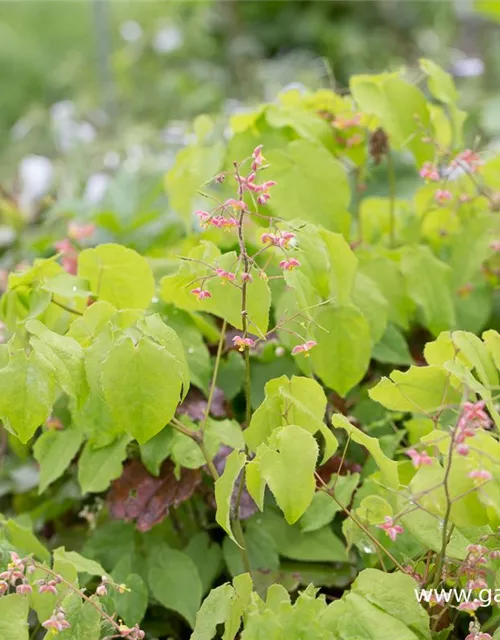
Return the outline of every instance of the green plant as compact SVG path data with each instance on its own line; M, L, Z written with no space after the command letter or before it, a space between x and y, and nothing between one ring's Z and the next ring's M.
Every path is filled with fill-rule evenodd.
M200 116L193 125L197 141L182 151L165 181L170 204L185 230L165 245L151 237L145 256L115 241L93 245L99 234L118 230L112 215L97 211L94 218L71 222L57 251L9 274L1 306L6 341L0 348L0 407L8 481L32 453L39 467L38 489L6 502L1 542L4 577L0 630L7 638L26 639L29 608L46 627L76 639L163 637L213 638L334 638L343 639L460 637L467 611L473 615L468 640L486 640L499 623L480 593L494 593L499 553L500 498L497 469L500 345L495 307L498 273L498 159L465 147L462 137L463 114L451 77L428 60L421 61L428 94L398 74L353 77L350 97L323 90L312 94L286 93L277 102L231 120L232 134L226 146L210 118ZM65 225L54 210L33 246L49 254L56 231ZM470 589L464 601L458 593L436 609L420 589ZM399 180L410 157L416 165L412 200L402 198ZM388 195L370 194L370 175L386 171ZM34 624L33 638L43 632Z

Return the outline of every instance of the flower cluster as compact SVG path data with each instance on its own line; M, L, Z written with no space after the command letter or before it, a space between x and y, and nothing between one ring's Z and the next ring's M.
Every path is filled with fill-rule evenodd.
M28 581L27 575L32 572L33 568L29 558L25 559L21 559L16 552L11 552L11 562L7 565L7 570L0 573L0 595L4 594L8 591L10 586L15 587L16 594L25 595L31 594L33 590Z
M470 402L465 402L462 406L454 436L455 450L459 455L466 456L469 454L469 446L465 443L466 439L474 436L477 429L487 429L491 427L492 422L490 417L485 410L485 401L479 401L474 403ZM480 479L483 474L483 479L491 479L489 472L471 472L470 477Z
M465 638L465 640L494 640L490 634L480 631L480 623L476 620L472 620L469 625L469 634Z

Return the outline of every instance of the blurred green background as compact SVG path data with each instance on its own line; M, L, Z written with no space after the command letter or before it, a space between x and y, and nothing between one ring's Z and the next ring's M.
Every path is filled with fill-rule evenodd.
M463 95L461 106L471 112L468 130L495 144L500 137L500 37L500 1L422 1L246 0L72 0L8 0L0 3L0 185L9 194L23 189L31 179L31 193L42 191L43 178L58 186L58 197L79 197L84 191L99 194L115 172L158 174L168 168L177 149L189 139L189 123L199 112L230 114L262 100L271 100L283 87L299 83L311 88L335 86L339 90L346 88L350 74L397 69L404 64L412 68L420 56L431 58L452 72Z

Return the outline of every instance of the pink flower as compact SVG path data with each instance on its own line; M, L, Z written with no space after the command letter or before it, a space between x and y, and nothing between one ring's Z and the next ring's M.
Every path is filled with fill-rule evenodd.
M270 233L266 233L262 234L260 239L263 244L268 244L277 245L278 243L279 238L274 234Z
M2 580L0 582L0 596L4 595L8 590L9 589L9 585L6 581Z
M107 589L105 585L104 584L100 584L96 589L96 595L101 596L106 596L107 594Z
M253 280L253 278L250 273L244 272L241 274L241 278L242 282L252 282Z
M462 407L462 411L459 422L459 427L486 428L486 429L490 427L492 423L491 419L484 409L485 405L485 401L479 401L475 403L465 402Z
M31 594L33 590L30 584L26 583L22 583L22 584L16 586L16 593L22 595L24 595Z
M236 277L234 273L225 271L224 269L218 268L216 269L215 270L215 274L222 279L226 281L234 281Z
M419 173L421 177L427 180L435 182L439 181L440 177L439 172L435 164L429 162L425 162L421 169Z
M244 351L246 347L247 348L253 347L255 345L255 341L252 339L247 337L245 338L241 336L235 336L233 339L233 344L238 347L239 352L240 351Z
M277 241L278 246L285 248L289 248L288 247L291 241L293 241L296 237L294 233L288 232L283 232L280 238L278 238L278 243Z
M56 611L50 618L42 623L42 627L48 630L51 630L52 633L55 634L71 627L70 623L65 619L65 613L61 610Z
M252 171L257 171L257 169L263 165L266 161L263 155L262 156L262 152L263 144L257 146L254 150L252 154L252 162L251 167Z
M468 581L467 586L467 588L472 590L477 589L484 589L488 588L488 584L485 580L481 578L476 578L478 579Z
M378 525L377 524L377 528L384 530L388 536L392 541L396 540L397 535L401 534L405 530L401 526L394 524L392 517L386 515L384 519L385 520L384 524Z
M119 627L120 636L125 637L129 637L134 639L132 640L143 640L145 633L141 630L137 624L132 628L126 626L122 624Z
M439 189L435 191L434 196L435 200L440 204L444 204L452 199L452 194L449 190Z
M474 470L468 473L468 477L469 477L476 480L480 480L487 481L492 480L493 476L492 475L489 471L482 469L477 469L479 470Z
M356 114L350 117L344 116L340 116L342 115L336 117L332 124L336 129L343 130L359 125L360 121L360 114Z
M51 594L57 595L56 581L50 581L43 584L39 587L39 592L40 594L45 593L53 593Z
M290 271L294 269L296 267L301 267L301 263L295 258L291 258L287 260L282 260L279 264L280 267L285 270Z
M20 571L24 571L24 566L23 562L19 556L16 552L10 552L11 560L11 564L15 567L19 569Z
M257 203L261 206L265 205L269 200L270 199L270 195L266 193L262 194L260 194L257 198Z
M97 227L94 224L90 223L83 224L74 222L70 222L68 226L68 237L79 242L85 239L87 239L93 236Z
M233 216L228 219L221 215L218 216L215 216L210 219L209 223L213 226L220 228L229 228L239 226L237 221Z
M292 349L292 355L296 355L300 353L304 353L307 358L310 354L308 353L311 349L317 345L316 341L311 340L301 344L300 344L296 346Z
M490 552L489 555L491 559L496 560L500 558L500 550L494 550Z
M209 298L211 298L211 293L198 287L192 290L191 291L192 294L197 296L198 300L203 300Z
M246 209L246 205L244 201L233 199L232 198L227 200L226 201L223 206L225 208L229 208L235 211L241 211Z
M246 178L240 175L235 175L235 179L236 179L242 191L256 191L254 182L256 178L256 174L253 170Z
M490 634L483 632L472 632L466 636L465 640L493 640L493 638Z
M463 602L458 605L457 609L461 611L465 611L474 612L482 605L481 601L477 599L473 600L475 601L467 602Z
M210 218L210 213L206 211L202 210L197 210L194 215L198 217L198 218L202 224L207 223L207 222Z
M64 239L55 243L54 246L62 256L61 264L65 271L71 274L75 275L77 271L77 249L73 246L71 242L68 238L64 238Z
M466 149L457 155L450 165L453 167L463 167L464 164L468 170L472 172L476 172L481 163L481 160L478 154L470 149Z
M489 244L490 249L496 252L500 252L500 240L494 240Z
M433 459L424 451L421 453L414 449L410 449L405 453L411 458L414 468L420 468L421 466L430 465L433 463Z
M457 444L456 449L456 450L459 455L466 456L469 454L469 446L463 443Z

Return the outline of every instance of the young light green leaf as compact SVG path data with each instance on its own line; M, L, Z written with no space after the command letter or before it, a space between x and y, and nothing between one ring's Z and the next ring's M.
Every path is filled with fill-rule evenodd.
M260 452L260 470L262 475L274 496L278 505L282 510L287 521L292 524L300 518L310 504L315 491L315 486L314 472L318 456L318 446L314 438L309 432L298 426L290 425L275 433L276 451L269 448Z
M173 416L181 398L184 378L179 370L178 360L170 351L143 336L135 345L131 338L124 339L113 347L103 364L101 381L103 392L115 422L120 425L122 430L130 434L142 444L161 431Z
M102 244L94 248L82 250L78 258L78 276L88 281L93 294L100 300L109 302L118 309L145 309L150 306L155 290L154 278L150 267L146 259L131 249L117 244Z
M456 320L451 291L450 282L451 272L450 267L434 256L428 247L421 246L406 249L401 265L409 294L416 304L421 308L426 325L433 334L437 336L442 331L454 328Z
M226 621L230 611L230 606L235 594L233 587L228 582L214 589L213 589L205 599L196 615L196 624L190 640L211 640L216 634L216 626Z
M54 561L59 561L72 566L77 573L86 573L97 576L102 576L106 574L106 572L100 564L94 560L89 559L74 551L66 551L64 547L59 547L53 551Z
M191 559L185 553L163 546L155 550L148 559L148 584L153 595L164 607L175 611L182 615L193 628L195 623L195 618L201 602L202 592L202 586L198 572Z
M333 415L332 419L332 423L335 427L344 429L349 435L352 440L365 447L373 457L377 465L381 471L385 482L387 486L393 489L398 489L399 483L398 467L397 463L386 456L381 449L378 439L367 435L359 429L352 425L346 417L338 413Z
M285 150L272 150L266 153L266 157L273 169L273 178L278 183L273 189L270 205L275 215L286 220L300 219L319 224L326 229L347 235L351 218L347 210L350 198L350 191L345 171L340 162L334 158L322 145L301 139L290 142ZM331 190L332 181L337 186Z
M77 453L83 441L83 436L81 432L73 428L61 430L50 430L46 431L37 439L33 448L34 456L40 467L39 488L38 486L39 494L42 494L47 488L64 473Z
M460 393L449 384L450 374L440 366L431 365L426 367L411 366L406 372L393 371L389 378L385 377L381 379L379 383L369 391L370 397L387 408L396 411L405 411L425 413L435 411L446 405L460 403Z
M78 479L83 493L98 493L106 490L112 481L120 476L122 472L122 463L126 456L126 452L127 446L131 439L129 435L123 435L109 445L95 449L90 440L86 443L79 460L78 471Z
M50 554L46 547L42 544L29 528L23 526L14 520L9 518L6 523L6 529L9 540L20 553L27 554L33 554L42 561L46 562L50 562Z
M24 596L16 594L5 595L0 598L0 638L3 640L28 640L29 636L29 626L28 622L29 604L29 600Z
M24 350L18 350L13 352L7 365L0 370L0 387L3 391L0 395L0 419L4 420L16 433L23 443L27 442L32 436L40 424L44 422L50 414L56 395L55 377L54 370L45 358L33 350L28 356Z
M350 389L362 379L368 367L371 355L372 344L369 324L363 315L356 307L327 305L321 308L316 316L316 321L320 328L316 329L316 339L319 346L311 351L311 358L314 371L328 387L338 392L341 396L345 396Z
M246 459L246 455L242 452L234 450L227 458L223 474L219 478L215 483L215 496L217 508L216 515L216 521L226 532L235 543L237 543L232 531L231 524L231 501L236 481L245 465Z

